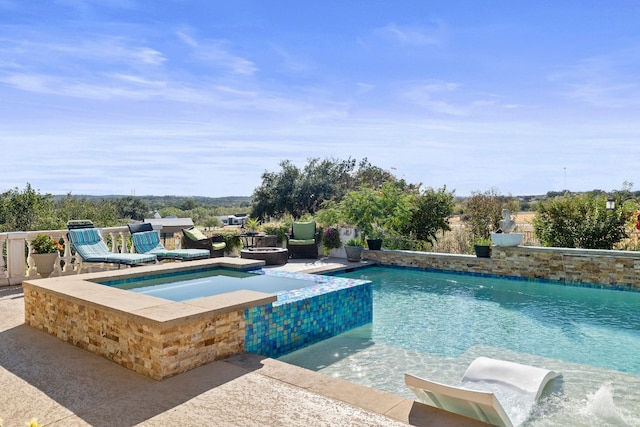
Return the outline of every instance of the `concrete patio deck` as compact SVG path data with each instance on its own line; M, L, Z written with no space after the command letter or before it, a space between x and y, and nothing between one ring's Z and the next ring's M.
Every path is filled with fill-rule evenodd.
M443 412L401 397L351 383L274 360L250 354L241 354L203 366L160 382L147 378L24 324L24 306L21 286L0 288L0 415L4 427L21 426L35 416L43 426L291 426L479 426L485 424ZM346 260L325 259L316 261L293 260L280 268L292 271L309 272L327 271L345 268Z

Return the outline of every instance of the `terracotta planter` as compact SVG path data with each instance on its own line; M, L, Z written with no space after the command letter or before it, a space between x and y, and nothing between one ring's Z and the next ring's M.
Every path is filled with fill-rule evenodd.
M37 271L42 278L48 278L54 270L54 265L58 258L58 253L46 253L44 254L33 254L31 255L34 261Z

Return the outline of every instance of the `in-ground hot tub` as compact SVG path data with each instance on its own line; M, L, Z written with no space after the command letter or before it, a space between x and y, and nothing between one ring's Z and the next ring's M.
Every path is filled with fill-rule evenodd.
M290 273L266 272L302 280L308 287L274 293L240 289L226 293L178 301L133 292L104 285L100 282L124 282L150 276L181 274L200 269L233 268L239 270L258 270L262 262L234 258L225 258L166 264L122 270L60 277L23 282L26 323L82 348L95 353L151 378L161 380L215 360L246 351L269 356L279 355L370 322L372 318L372 294L370 282L311 275L292 277Z

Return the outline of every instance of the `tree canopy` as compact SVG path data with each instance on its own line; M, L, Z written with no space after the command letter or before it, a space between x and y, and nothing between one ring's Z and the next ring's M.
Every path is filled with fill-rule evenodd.
M82 196L42 194L28 183L23 190L16 188L0 193L0 232L65 229L68 220L81 219L90 219L96 226L105 227L123 225L133 220L140 220L151 217L153 213L151 204L164 216L191 217L196 224L210 227L220 225L219 216L246 212L250 200L246 197L230 197L218 198L163 196L159 197L149 196L140 197L130 196L119 197L115 196Z
M24 231L40 229L51 229L53 221L50 214L54 207L54 203L51 194L42 195L27 182L25 189L21 192L17 187L0 194L0 231Z
M301 169L288 160L280 161L280 172L273 172L265 171L262 175L262 184L254 190L252 197L251 217L258 218L278 217L288 215L298 218L308 214L315 214L327 201L339 201L350 191L358 189L365 185L371 188L378 188L386 182L394 178L390 173L370 164L366 157L358 163L353 159L342 160L329 158L325 159L311 158L305 167Z

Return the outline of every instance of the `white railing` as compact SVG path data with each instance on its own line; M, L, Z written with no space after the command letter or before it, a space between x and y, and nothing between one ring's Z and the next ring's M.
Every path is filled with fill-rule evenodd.
M43 231L15 232L0 233L0 286L6 286L19 284L28 279L36 279L40 277L37 271L32 254L32 242L39 234L46 234L63 243L64 253L58 256L54 266L54 270L50 277L56 277L80 273L80 261L72 251L66 230L45 230ZM117 227L99 228L100 232L105 242L111 246L111 251L115 253L132 253L136 251L130 246L130 234L127 226ZM108 264L98 266L91 264L82 264L83 271L96 268L103 269L110 268Z

